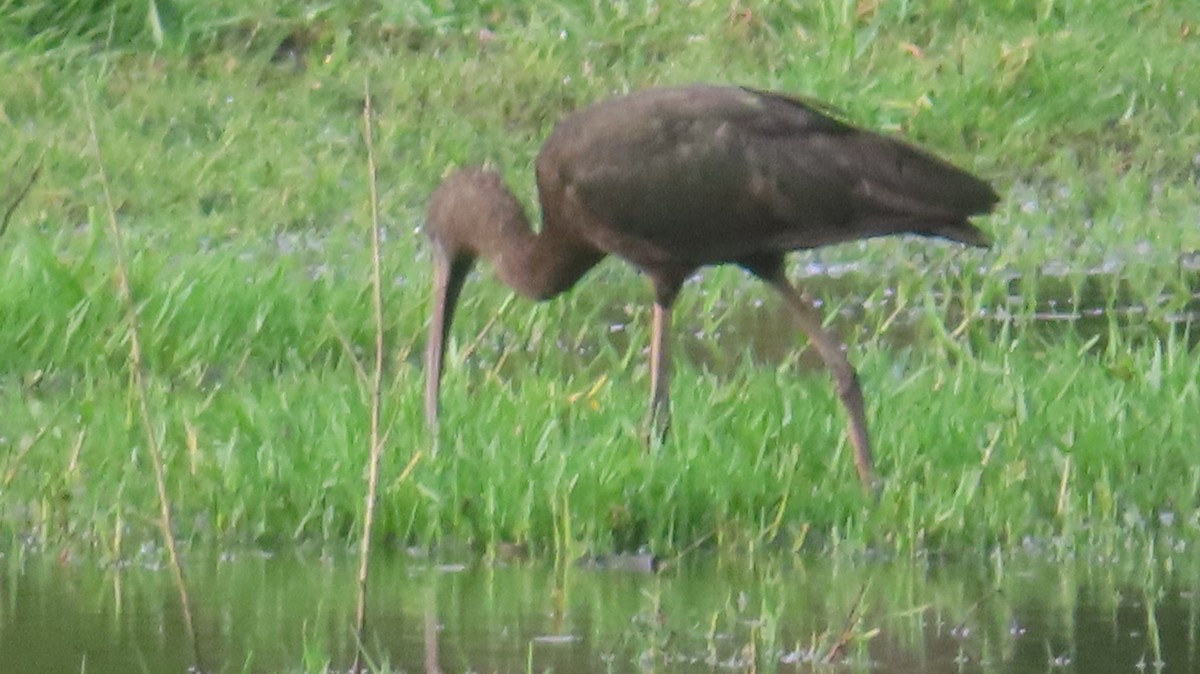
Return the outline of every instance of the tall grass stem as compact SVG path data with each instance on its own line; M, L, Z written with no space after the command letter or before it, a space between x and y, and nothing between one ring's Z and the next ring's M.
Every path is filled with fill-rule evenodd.
M165 465L162 448L155 430L150 412L137 306L129 280L123 233L117 218L94 116L90 89L84 83L84 101L91 144L104 197L104 206L114 252L114 272L117 281L119 298L125 312L129 333L129 347L128 362L130 370L132 393L135 398L151 462L160 512L159 522L163 543L167 550L169 564L179 597L185 626L190 639L196 666L200 671L204 669L197 639L186 581L179 556L172 523L171 506L166 484Z
M356 629L359 645L354 671L358 670L358 662L365 644L366 611L371 543L377 500L379 467L382 450L381 431L382 378L384 346L378 202L378 195L374 155L370 82L367 76L364 81L363 133L367 157L368 178L370 198L371 256L372 271L371 280L375 329L374 338L374 361L370 392L370 446L368 456L367 484L361 540L358 579L358 597L356 611Z

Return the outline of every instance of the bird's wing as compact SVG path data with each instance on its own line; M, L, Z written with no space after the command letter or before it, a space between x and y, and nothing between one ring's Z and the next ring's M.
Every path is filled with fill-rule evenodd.
M736 88L690 87L649 91L594 106L563 121L539 156L539 187L558 184L583 206L600 228L658 248L671 256L703 263L732 260L763 249L802 248L897 231L921 218L955 222L994 203L995 196L986 184L940 160L906 144L853 127L801 101L784 96Z
M838 173L840 181L854 188L856 198L864 204L873 200L896 211L931 217L960 218L989 211L999 198L987 183L932 154L901 140L854 127L843 121L841 112L818 101L793 98L769 92L755 91L771 110L753 130L764 138L773 137L779 139L788 156L796 161L820 163L826 170Z
M820 114L778 114L776 103L754 92L733 88L694 87L678 89L653 90L593 106L563 121L545 145L538 161L539 187L544 195L557 184L593 216L593 229L614 230L624 236L670 252L671 257L695 259L700 262L734 258L773 235L779 227L775 213L780 208L776 171L781 167L770 147L780 140L818 132L835 133L846 127ZM814 192L827 192L834 176L811 172L798 181Z

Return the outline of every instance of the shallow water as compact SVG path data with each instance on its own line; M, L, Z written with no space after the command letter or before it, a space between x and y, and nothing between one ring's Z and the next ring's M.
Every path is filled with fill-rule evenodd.
M1143 552L1133 561L1054 562L1035 555L956 562L815 559L794 556L747 559L700 557L669 566L657 574L593 566L450 562L400 553L375 560L370 606L371 646L397 672L618 672L811 671L828 657L837 672L1200 672L1200 573L1195 562L1160 562ZM186 629L169 571L154 562L108 565L16 549L4 553L0 595L0 672L276 672L346 670L352 657L355 561L314 554L192 556L186 572L195 616L195 640Z

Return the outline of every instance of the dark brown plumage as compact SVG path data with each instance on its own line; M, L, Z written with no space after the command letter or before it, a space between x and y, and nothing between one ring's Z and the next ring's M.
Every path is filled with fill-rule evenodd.
M825 114L810 104L778 94L732 87L694 86L652 89L604 101L568 116L557 126L538 155L535 170L544 223L535 235L520 205L495 171L468 167L452 174L433 192L425 229L433 244L435 273L433 315L427 349L426 417L436 429L443 352L459 292L475 258L488 257L500 278L523 296L542 301L567 290L608 253L626 259L650 277L655 294L651 363L650 428L663 433L668 425L668 341L672 305L685 278L701 265L738 263L778 290L833 374L839 396L846 407L859 477L868 487L874 484L873 465L860 387L839 340L823 328L820 315L787 281L783 264L786 252L882 235L906 233L941 237L975 246L989 246L989 237L968 222L968 216L990 212L999 198L987 183L911 145L848 125Z

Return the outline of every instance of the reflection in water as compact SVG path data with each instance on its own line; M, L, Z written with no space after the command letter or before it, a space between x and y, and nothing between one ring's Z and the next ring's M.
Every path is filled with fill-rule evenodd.
M377 558L370 609L370 650L396 672L554 672L774 670L807 672L836 653L840 670L882 672L1188 672L1200 670L1200 562L1175 560L1152 563L1058 563L1028 558L949 564L788 558L703 558L672 567L659 575L578 567L443 565L421 557ZM168 572L152 565L104 569L16 549L3 553L5 572L0 583L0 671L56 673L141 671L186 672L194 665ZM354 559L247 554L215 559L193 558L188 570L194 590L200 644L209 672L326 671L344 671L354 654Z

